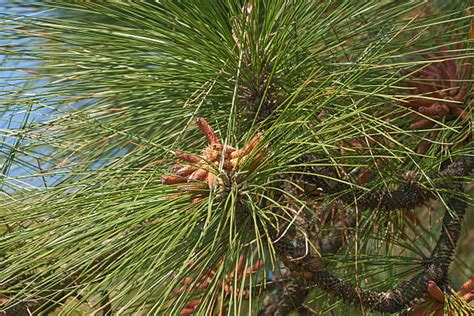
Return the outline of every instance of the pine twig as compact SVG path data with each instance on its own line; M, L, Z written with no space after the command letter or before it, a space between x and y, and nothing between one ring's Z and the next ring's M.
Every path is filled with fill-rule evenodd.
M329 272L319 256L309 255L296 262L292 261L295 252L290 251L285 247L277 247L280 256L287 266L293 272L298 271L298 275L305 276L308 282L317 286L322 290L340 299L374 311L393 313L402 311L411 305L413 301L422 297L426 292L428 282L433 281L441 285L446 284L448 268L454 257L457 242L461 233L462 221L467 204L456 196L451 196L448 200L447 205L452 212L446 211L443 220L443 228L439 239L429 259L424 264L423 271L408 281L403 282L395 289L383 292L377 292L363 289L340 279ZM472 159L467 159L454 162L447 167L441 174L443 178L464 176L470 173L473 166ZM462 184L457 184L452 189L460 191L462 188Z

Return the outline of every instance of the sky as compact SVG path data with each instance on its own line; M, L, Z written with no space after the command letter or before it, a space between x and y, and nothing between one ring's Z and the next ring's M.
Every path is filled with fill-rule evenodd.
M41 166L41 159L23 158L21 152L23 147L35 145L28 138L22 136L22 131L27 130L30 124L46 119L46 111L29 99L42 92L42 88L36 88L35 86L46 83L38 81L34 83L30 80L24 81L32 77L26 70L37 65L37 61L20 59L10 53L19 50L22 45L37 45L37 42L27 39L15 40L10 37L11 29L7 24L10 18L19 19L26 15L37 14L37 11L25 6L29 3L33 3L36 1L20 1L20 5L14 1L0 0L0 124L0 192L9 194L20 188L32 189L45 186L54 178L31 176L47 166ZM46 147L42 152L38 152L38 158L47 151Z

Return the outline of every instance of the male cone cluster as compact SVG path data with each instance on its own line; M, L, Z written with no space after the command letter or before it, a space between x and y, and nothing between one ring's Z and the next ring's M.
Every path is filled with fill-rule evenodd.
M257 161L265 151L266 147L263 147L258 154L252 155L253 150L260 147L262 139L262 134L258 133L241 149L237 149L221 142L216 133L204 118L197 118L197 125L208 141L209 145L203 150L202 155L196 155L180 151L175 152L177 158L184 163L176 165L172 168L173 175L166 175L161 178L162 183L170 185L175 184L187 184L179 187L180 190L189 191L193 191L209 189L221 189L224 185L223 178L229 177L250 159ZM202 194L200 197L193 199L193 203L202 200Z

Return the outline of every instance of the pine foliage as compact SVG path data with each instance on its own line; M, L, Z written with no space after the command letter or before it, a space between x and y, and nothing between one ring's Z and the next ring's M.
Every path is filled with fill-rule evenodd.
M436 286L445 296L441 309L470 313L466 293L454 294L449 281L452 274L458 283L472 275L472 254L463 250L462 224L473 225L469 210L473 200L466 184L472 181L472 105L473 11L465 1L246 1L49 1L3 4L5 13L0 16L0 230L0 307L9 316L55 312L70 313L186 315L237 314L283 315L296 311L301 314L406 313L429 311Z

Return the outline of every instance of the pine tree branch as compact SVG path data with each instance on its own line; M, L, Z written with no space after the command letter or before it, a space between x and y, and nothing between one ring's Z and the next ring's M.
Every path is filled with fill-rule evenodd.
M260 316L271 316L275 315L280 316L288 315L292 311L300 309L306 298L311 291L308 287L308 283L307 280L300 278L293 278L289 280L278 284L278 293L277 297L271 303L266 305L258 314Z
M296 272L300 275L305 276L309 283L317 286L322 290L338 298L370 310L393 313L399 312L408 307L415 299L419 299L425 294L428 280L442 285L446 284L448 268L454 257L457 242L461 232L462 220L467 204L456 196L451 196L448 200L447 205L452 212L446 211L443 220L443 226L440 237L429 259L423 265L424 270L410 280L402 283L395 289L384 292L369 291L344 281L335 276L328 271L320 256L312 255L307 255L303 259L295 261L296 253L302 251L297 249L290 250L289 247L277 247L280 257L292 272ZM441 174L442 178L466 176L471 172L473 165L472 158L453 162ZM451 189L457 191L462 190L461 184L450 185ZM386 205L398 205L393 201L388 199ZM389 196L394 197L398 194L381 195L377 193L379 197ZM444 183L443 187L449 185ZM401 203L402 206L407 204Z

